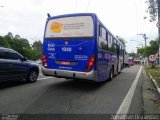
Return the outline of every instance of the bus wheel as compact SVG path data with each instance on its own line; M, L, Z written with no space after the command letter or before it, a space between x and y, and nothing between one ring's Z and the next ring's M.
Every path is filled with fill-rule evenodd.
M110 82L113 78L113 70L111 68L109 76L109 80Z

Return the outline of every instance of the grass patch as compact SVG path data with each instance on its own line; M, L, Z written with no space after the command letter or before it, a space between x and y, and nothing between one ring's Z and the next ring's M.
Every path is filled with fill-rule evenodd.
M153 78L154 79L155 79L159 87L160 87L160 70L159 66L155 66L155 68L153 68L150 66L145 66L145 69L147 73L151 73L150 74Z

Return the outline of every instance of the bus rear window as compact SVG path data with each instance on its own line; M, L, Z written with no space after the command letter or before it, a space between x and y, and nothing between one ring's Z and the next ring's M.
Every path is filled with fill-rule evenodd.
M78 38L83 37L93 37L94 31L94 27L93 20L91 16L76 16L72 17L66 17L54 19L49 20L47 25L46 28L45 38L65 38L80 37Z

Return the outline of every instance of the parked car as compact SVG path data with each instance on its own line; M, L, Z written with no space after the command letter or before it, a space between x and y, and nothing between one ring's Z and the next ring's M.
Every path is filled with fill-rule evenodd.
M124 54L124 67L129 67L129 58L127 53L125 56Z
M0 48L0 81L3 80L11 80L20 79L24 79L29 82L35 82L37 80L39 73L39 66L36 62L28 60L26 60L28 59L17 52L9 48L1 47Z
M129 66L133 66L134 64L134 57L129 57Z

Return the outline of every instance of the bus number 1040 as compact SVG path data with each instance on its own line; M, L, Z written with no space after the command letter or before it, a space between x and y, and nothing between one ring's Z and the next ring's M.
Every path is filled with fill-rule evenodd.
M72 50L72 48L70 47L62 47L62 51L65 52L71 52Z

